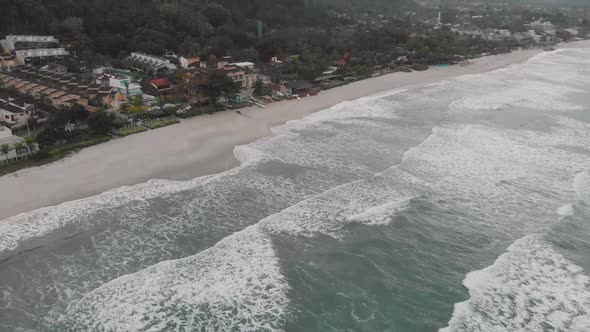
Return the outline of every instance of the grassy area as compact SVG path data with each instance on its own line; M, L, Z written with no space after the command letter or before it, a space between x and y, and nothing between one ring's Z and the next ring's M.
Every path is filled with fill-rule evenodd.
M146 127L150 129L154 129L163 127L179 123L181 122L177 119L167 119L169 120L165 120L154 122L149 123L144 125Z
M40 160L36 160L33 158L25 160L19 160L8 164L4 164L0 165L0 176L4 175L21 170L22 169L32 167L39 166L58 160L52 157L46 159Z
M135 127L121 130L117 132L117 135L120 136L124 137L129 135L147 131L149 129L143 126L137 126L139 127Z
M101 136L94 138L83 140L62 146L54 148L48 151L44 150L40 151L34 156L32 156L28 159L20 160L1 165L0 166L0 176L21 170L25 168L41 166L64 158L70 154L84 148L106 142L110 140L111 136Z
M87 147L103 143L108 141L112 138L108 136L102 136L91 139L77 142L54 148L49 150L49 154L54 157L59 157L59 159L63 158L68 154Z

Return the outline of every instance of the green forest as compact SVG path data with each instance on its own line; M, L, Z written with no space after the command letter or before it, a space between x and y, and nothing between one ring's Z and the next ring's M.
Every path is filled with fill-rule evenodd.
M343 18L337 13L377 13L401 11L414 6L413 0L369 0L360 2L352 0L219 0L215 1L199 0L156 1L150 0L86 0L82 1L66 0L5 0L0 3L0 29L3 33L30 34L50 34L59 37L64 44L75 51L80 58L92 62L103 62L105 58L122 58L132 51L161 54L167 51L179 52L184 55L198 55L202 56L231 54L244 60L267 57L281 53L298 53L307 48L321 47L326 54L334 51L341 52L342 42L330 43L330 30L334 27L346 25L351 18ZM257 39L257 20L263 21L264 34L262 40Z

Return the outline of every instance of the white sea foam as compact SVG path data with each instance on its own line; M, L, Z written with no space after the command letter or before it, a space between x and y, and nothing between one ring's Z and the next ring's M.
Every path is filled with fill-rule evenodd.
M179 182L160 180L153 180L146 183L130 187L121 187L93 197L67 202L56 206L43 208L30 212L25 213L0 221L0 252L15 249L21 241L31 238L45 235L54 230L64 226L84 219L84 217L106 208L112 209L128 204L133 201L144 201L168 193L189 189L210 178L204 177L187 182Z
M160 331L165 330L186 331L278 331L283 324L288 303L287 293L288 287L283 277L270 239L256 226L252 226L224 239L209 249L187 258L160 263L137 273L118 278L89 293L79 301L71 304L59 324L73 330L104 331Z
M391 100L384 101L384 98L403 93L409 90L408 87L403 89L397 89L376 94L349 101L344 101L330 107L321 111L310 114L301 119L288 121L287 123L271 128L273 134L293 133L293 131L307 127L311 124L318 124L322 122L335 120L340 121L362 117L370 117L374 118L383 117L388 118L395 117L395 107L400 106ZM265 142L264 138L258 142Z
M469 289L470 299L455 306L455 310L447 328L440 330L445 332L466 331L474 332L505 331L569 331L573 332L590 331L590 277L584 274L583 269L569 261L565 258L539 235L530 235L517 241L509 247L507 252L498 258L493 265L485 269L468 274L464 282L465 286Z
M590 171L584 171L577 174L574 180L573 188L579 200L586 202L590 202Z
M568 204L563 206L562 206L557 210L557 214L561 216L570 216L574 215L574 209L572 204Z
M361 213L348 217L350 221L358 222L370 225L377 225L384 224L388 223L391 219L391 217L404 210L408 208L411 202L414 197L411 197L397 201L389 202L378 206L372 207Z
M502 109L508 106L512 107L517 106L543 110L574 110L581 109L581 107L566 101L567 94L573 92L584 92L565 85L550 84L545 82L530 80L518 80L492 92L484 95L468 95L452 103L448 108L452 111L464 111L497 110Z
M253 147L249 145L242 145L234 147L233 153L237 160L243 165L254 161L263 159L266 155L260 150Z

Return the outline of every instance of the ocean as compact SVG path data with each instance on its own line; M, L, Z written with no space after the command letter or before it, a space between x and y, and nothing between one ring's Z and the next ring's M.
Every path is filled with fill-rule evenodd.
M242 165L223 173L180 182L157 180L18 215L0 222L0 331L438 331L442 332L559 331L590 331L590 49L574 48L539 54L526 62L483 74L469 75L349 101L273 129L273 135L234 150Z

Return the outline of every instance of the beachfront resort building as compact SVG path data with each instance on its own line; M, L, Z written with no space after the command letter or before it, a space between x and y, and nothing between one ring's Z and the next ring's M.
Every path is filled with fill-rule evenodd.
M258 76L254 71L254 64L249 62L244 62L242 63L228 64L223 67L224 70L227 74L234 82L239 84L244 89L251 89L253 88ZM239 67L238 64L244 65Z

